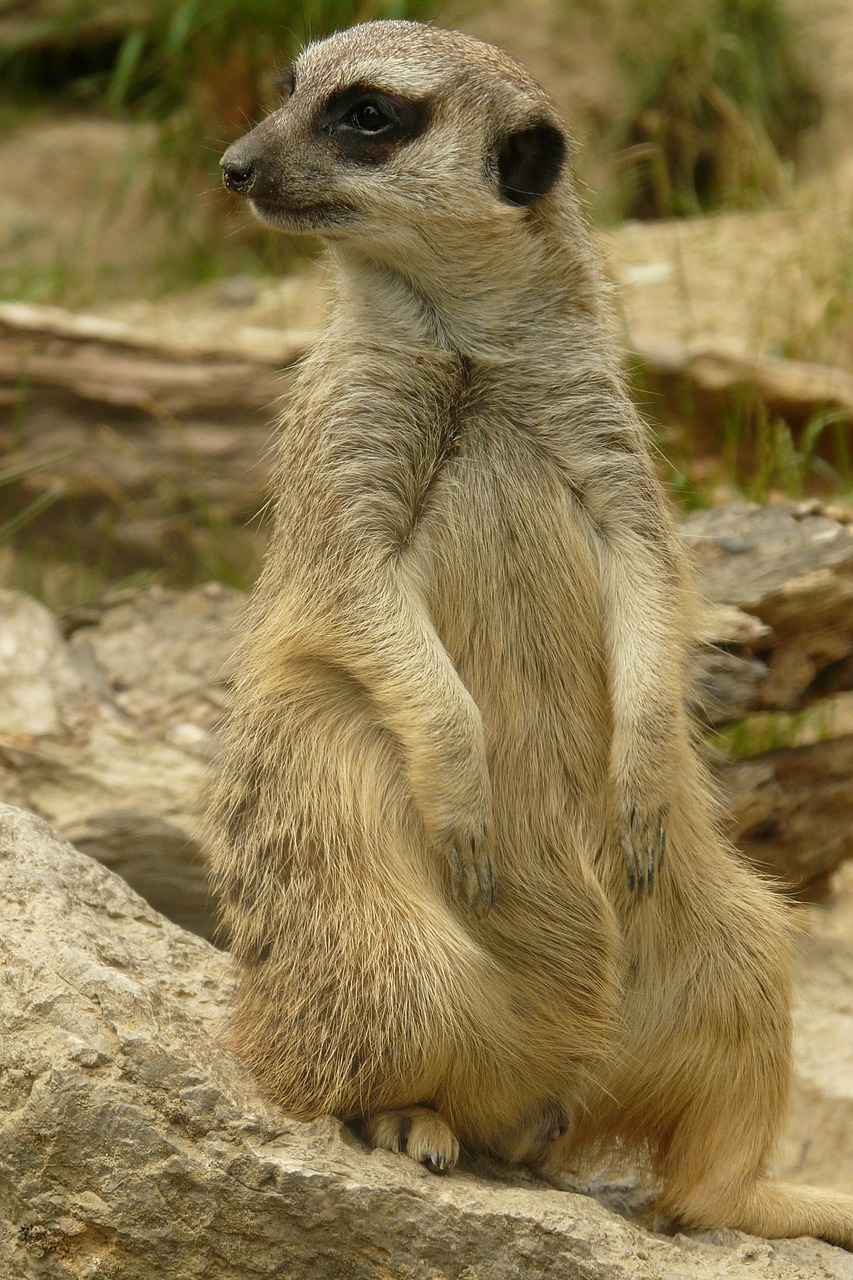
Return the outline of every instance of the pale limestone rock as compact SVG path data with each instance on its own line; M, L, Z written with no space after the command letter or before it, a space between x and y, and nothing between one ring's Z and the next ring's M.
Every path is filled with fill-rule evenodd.
M0 806L0 1153L0 1274L7 1280L425 1280L785 1280L853 1280L853 1256L811 1239L770 1243L732 1232L666 1238L627 1221L591 1198L545 1188L521 1175L483 1177L468 1170L440 1180L399 1156L367 1152L336 1120L300 1125L267 1106L218 1040L231 985L227 957L159 916L119 878L60 840L43 821L19 810Z
M8 736L34 737L57 733L73 720L75 707L86 694L85 682L71 660L55 620L49 610L28 596L12 590L0 589L0 734Z

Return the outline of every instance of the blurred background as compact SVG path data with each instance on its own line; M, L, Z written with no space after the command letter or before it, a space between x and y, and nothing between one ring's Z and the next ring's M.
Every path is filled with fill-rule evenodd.
M314 246L265 233L221 187L217 161L225 145L275 105L275 70L309 38L372 16L414 17L462 27L517 54L552 94L581 144L579 174L613 280L638 393L658 435L662 473L683 508L708 505L737 492L761 499L778 494L846 501L853 485L849 390L844 376L753 362L782 358L844 372L853 348L851 205L853 201L853 5L832 0L563 0L367 0L168 0L0 0L0 156L6 177L0 189L0 393L6 412L0 438L0 584L25 588L55 606L79 603L118 583L218 579L246 587L256 571L262 538L251 522L262 504L264 410L286 383L270 388L271 371L289 364L321 322L325 289ZM147 378L146 361L208 363L207 396L170 392ZM228 359L259 375L253 391L213 394L214 368Z
M849 1188L853 1174L853 351L853 0L322 0L0 0L0 531L0 797L42 815L80 848L112 866L171 918L208 936L214 931L197 810L227 691L234 622L263 555L270 429L299 357L321 327L329 291L317 244L268 234L222 186L217 162L226 145L276 105L276 72L307 39L373 16L415 17L465 29L515 53L549 91L579 141L578 178L615 298L630 375L711 608L695 668L697 702L735 845L782 888L827 906L803 914L797 1103L782 1168L792 1176Z

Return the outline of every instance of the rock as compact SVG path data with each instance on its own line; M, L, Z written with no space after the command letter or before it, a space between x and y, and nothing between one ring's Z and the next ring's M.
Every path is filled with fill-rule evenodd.
M704 646L695 661L695 710L709 727L735 726L726 743L736 758L717 761L733 841L750 860L801 897L816 899L826 895L834 868L853 856L853 569L853 528L814 503L742 504L691 514L680 526L697 568L700 589L710 604L703 625Z
M243 600L240 594L214 585L183 593L155 588L66 619L72 637L66 642L49 610L16 592L0 593L0 797L33 809L122 874L159 909L184 926L209 936L214 927L201 844L195 833L206 760L212 751L212 729L221 714L225 660L233 641L233 624Z
M753 710L798 710L828 693L853 688L853 526L838 521L811 504L780 503L767 506L735 502L722 508L692 513L679 526L694 562L702 595L714 606L704 621L704 639L725 654L753 663L759 659L765 669L742 673L742 693L736 698L723 690L718 698L725 714L713 713L707 718L711 724L723 724ZM713 704L716 689L711 660L706 654L700 660L700 683ZM743 624L742 615L754 620L751 629Z
M205 738L221 718L225 705L225 684L243 594L213 583L187 590L154 587L107 598L84 613L72 613L63 619L72 657L127 718L151 728L169 741L202 756L206 754Z
M769 750L752 759L731 762L721 769L733 835L739 849L758 867L804 898L817 901L828 894L830 877L841 864L853 857L853 732L806 745Z
M0 1024L4 1054L0 1074L0 1263L8 1280L249 1280L341 1280L515 1280L519 1277L590 1280L853 1280L853 1257L818 1241L767 1242L730 1231L668 1238L645 1230L590 1198L542 1187L525 1175L478 1176L468 1169L441 1180L391 1153L370 1153L336 1120L299 1124L267 1105L218 1040L230 988L227 956L160 917L119 878L63 842L39 818L2 805L0 812Z
M0 615L2 622L0 633L0 735L26 738L58 733L62 727L70 727L80 703L86 699L85 683L67 652L55 622L47 609L21 593L0 589Z

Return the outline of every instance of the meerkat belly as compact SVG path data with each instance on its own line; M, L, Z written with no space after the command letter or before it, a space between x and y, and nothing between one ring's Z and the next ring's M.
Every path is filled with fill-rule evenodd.
M496 433L493 426L476 436L476 446L458 456L441 475L406 554L447 651L483 715L498 807L504 795L511 806L526 796L525 810L535 802L544 829L589 817L600 823L611 730L603 635L601 589L588 522L564 475L514 429Z

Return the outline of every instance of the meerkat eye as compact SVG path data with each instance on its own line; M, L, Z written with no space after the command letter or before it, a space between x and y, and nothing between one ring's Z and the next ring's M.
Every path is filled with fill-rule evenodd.
M375 98L365 98L351 107L341 119L339 127L345 129L352 129L367 134L377 134L385 132L393 128L396 122L389 112L381 106Z
M430 118L430 104L428 99L418 100L387 92L368 84L356 83L333 93L323 106L317 118L318 126L333 142L343 156L357 164L376 165L383 164L396 148L411 141L424 131Z

